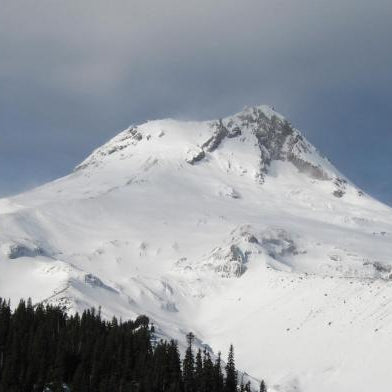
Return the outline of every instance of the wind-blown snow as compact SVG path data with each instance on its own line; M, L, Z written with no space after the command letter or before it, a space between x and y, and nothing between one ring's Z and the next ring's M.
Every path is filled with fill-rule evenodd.
M392 319L392 247L392 210L358 189L347 179L280 115L267 106L248 109L220 121L186 122L171 120L152 121L126 130L95 151L68 176L12 198L0 200L0 296L16 300L30 296L36 301L48 301L65 305L72 311L101 306L104 315L129 318L141 313L149 315L163 335L180 339L190 330L216 351L226 351L230 342L235 344L238 365L255 377L264 377L274 391L366 391L370 384L374 390L388 390L389 383Z

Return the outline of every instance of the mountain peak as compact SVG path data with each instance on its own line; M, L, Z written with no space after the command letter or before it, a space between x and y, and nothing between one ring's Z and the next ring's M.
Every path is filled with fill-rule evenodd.
M222 119L198 122L180 121L170 119L150 121L140 125L130 127L93 152L84 162L77 166L75 170L88 169L105 166L119 170L134 162L135 156L147 157L151 161L156 161L158 155L160 160L175 161L180 164L184 161L193 166L210 163L215 159L221 167L229 167L229 171L242 175L246 173L262 184L269 173L272 164L277 161L289 162L301 173L315 180L335 182L333 193L337 198L344 195L347 181L327 159L321 156L315 147L279 113L269 106L262 105L246 108L240 112Z

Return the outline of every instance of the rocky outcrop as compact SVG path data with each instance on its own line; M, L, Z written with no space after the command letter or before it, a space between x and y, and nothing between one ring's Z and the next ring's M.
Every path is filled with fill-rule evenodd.
M117 153L127 148L132 145L135 145L140 142L143 138L143 134L139 130L138 126L133 126L122 132L100 148L96 150L84 161L73 170L78 171L90 166L94 166L96 167L101 165L104 157Z
M345 195L346 191L347 181L341 178L336 178L334 182L334 183L336 187L335 191L333 193L334 196L338 198L342 198Z
M204 159L206 155L204 151L201 149L196 149L198 150L194 150L188 151L188 157L186 158L186 162L192 165L197 164L195 163L199 162Z
M273 227L265 229L263 232L256 233L250 225L245 225L239 227L232 232L225 243L213 249L207 257L201 260L192 262L186 258L182 258L176 262L176 269L183 271L209 271L217 274L221 277L226 278L240 277L247 271L248 265L251 260L263 260L274 268L290 268L292 258L297 255L307 253L299 250L297 245L289 233L283 229ZM261 259L261 255L268 256Z
M106 289L106 290L117 293L117 290L116 290L109 286L105 284L96 276L90 273L89 273L84 276L84 282L90 286L93 287Z
M256 178L262 183L266 174L268 174L269 168L272 162L278 160L291 162L300 172L318 180L331 180L330 175L319 165L306 159L305 156L314 153L311 146L296 129L293 128L288 121L274 114L268 116L260 106L247 110L226 120L221 120L211 123L211 128L213 132L212 136L205 142L201 146L200 152L192 158L187 160L188 163L193 164L201 161L206 157L206 153L212 153L223 145L224 140L246 135L254 137L258 147L259 155L259 166Z
M1 248L2 252L7 258L12 259L17 259L23 257L31 257L44 256L48 256L48 253L39 245L31 243L12 243L8 244L4 244Z
M218 274L223 277L239 277L244 274L247 268L246 264L248 263L249 252L247 251L243 252L238 245L233 244L227 248L219 248L215 250L212 254L210 258L211 262L210 266Z
M214 133L202 146L203 150L205 150L209 152L212 152L217 149L223 140L227 137L229 133L227 128L223 124L222 120L219 120L219 122L212 125L212 128L215 129Z
M297 255L299 252L295 243L288 232L283 229L277 228L271 228L264 232L260 241L263 248L267 253L270 257L280 262L286 263L285 258Z
M299 172L304 173L311 177L312 178L323 181L326 181L331 179L327 173L321 168L318 166L312 164L300 158L292 153L288 153L287 157L290 162L297 168Z
M391 280L392 278L392 266L389 264L382 263L377 261L372 261L374 262L368 261L370 262L365 262L364 265L365 266L372 269L372 274L376 277L380 279Z
M302 155L311 153L311 146L298 131L294 129L288 121L275 115L267 116L261 108L253 108L249 112L239 115L242 125L251 129L257 140L260 151L260 171L258 177L262 181L267 173L270 165L273 160L289 161L301 172L319 180L326 180L330 179L327 173L320 167L302 157Z

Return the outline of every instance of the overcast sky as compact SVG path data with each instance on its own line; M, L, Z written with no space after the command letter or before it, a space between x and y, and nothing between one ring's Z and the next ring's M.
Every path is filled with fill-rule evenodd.
M12 194L66 174L92 150L130 124L163 117L190 119L212 119L240 111L245 105L271 104L298 128L353 181L367 192L392 204L392 0L157 0L0 0L0 196Z

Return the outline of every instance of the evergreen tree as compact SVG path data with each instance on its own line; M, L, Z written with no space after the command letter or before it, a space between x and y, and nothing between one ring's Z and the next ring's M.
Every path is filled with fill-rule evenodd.
M181 366L180 357L178 349L177 344L173 339L169 345L167 351L167 358L169 377L168 375L169 385L169 392L177 392L182 391L182 381Z
M260 384L260 390L258 391L263 392L267 392L267 388L265 383L263 379Z
M251 392L251 384L249 380L245 385L244 387L244 391L247 392Z
M201 386L201 390L204 392L209 392L214 390L214 366L209 353L205 350L204 349L203 358L203 381Z
M230 345L230 346L227 363L225 368L226 372L225 388L225 392L236 392L237 388L237 373L235 368L234 355L234 350L233 345Z
M221 354L219 351L218 354L216 361L214 365L214 374L213 391L218 392L219 392L223 391L224 385L224 379L222 371L222 367Z
M193 392L194 388L194 365L195 367L194 360L193 350L192 343L193 345L194 336L191 332L187 336L188 346L185 355L183 363L183 370L184 392Z
M199 349L196 356L195 365L194 382L195 380L195 391L200 392L202 392L202 386L204 381L204 377L203 364L201 350Z

